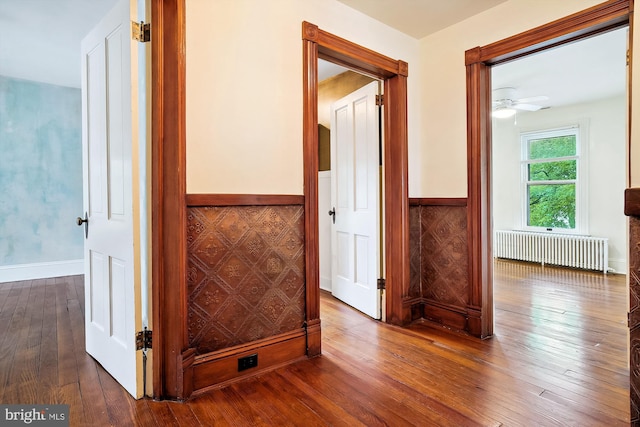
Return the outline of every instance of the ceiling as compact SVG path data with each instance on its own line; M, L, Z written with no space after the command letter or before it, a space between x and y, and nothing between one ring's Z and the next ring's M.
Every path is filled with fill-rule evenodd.
M493 7L508 0L337 0L383 23L417 39L420 39Z
M516 89L517 97L522 98L544 95L550 99L539 103L545 107L558 107L623 94L626 87L626 57L627 35L626 29L621 29L540 53L492 68L492 88L512 87ZM499 4L507 0L337 0L347 5L417 39L422 38ZM320 80L345 70L327 63L319 64Z
M0 75L38 81L65 86L80 87L80 41L115 4L117 0L0 0Z
M626 89L626 61L627 29L623 28L577 42L552 49L507 63L492 67L492 88L514 87L518 98L525 98L543 95L550 99L537 103L546 107L557 107L591 101L624 94Z
M0 75L75 87L80 87L80 64L79 55L80 41L105 13L111 9L117 0L0 0ZM518 97L545 95L549 97L548 106L555 106L624 93L625 85L626 30L620 30L570 45L496 67L492 71L494 87L516 87ZM497 5L507 0L337 0L415 38L421 38ZM321 80L324 76L324 64L320 64Z

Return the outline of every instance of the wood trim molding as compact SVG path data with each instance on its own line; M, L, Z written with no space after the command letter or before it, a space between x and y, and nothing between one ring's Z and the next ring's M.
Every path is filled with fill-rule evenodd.
M318 45L312 40L303 40L303 146L305 226L305 263L306 285L306 321L317 325L318 330L316 339L312 342L307 342L307 355L311 357L321 355L320 314L319 271L319 238L318 215L318 166L319 162L318 153L318 106ZM303 25L303 34L308 33L314 29Z
M404 306L412 306L422 304L424 303L425 299L421 297L409 297L404 299L402 303L403 303Z
M624 210L624 214L627 216L631 216L640 217L640 188L636 187L637 188L627 188L624 195L625 199Z
M186 194L186 207L211 206L267 206L290 205L304 205L304 196L296 195L274 195L252 194Z
M406 62L394 60L319 29L316 25L302 22L303 53L303 142L305 209L305 233L307 301L308 355L320 354L319 299L318 210L317 206L318 182L317 88L318 84L317 67L318 57L365 73L383 80L385 85L385 143L384 156L386 188L395 189L385 194L385 255L387 287L386 304L387 323L408 324L411 319L411 309L403 305L403 299L408 295L410 266L409 257L409 215L408 192L407 82L408 66Z
M212 352L196 356L195 365L201 365L209 362L252 351L258 348L265 347L277 343L295 338L304 337L305 333L304 327L302 329L291 331L281 334L242 344Z
M411 322L411 308L403 305L403 300L408 297L410 284L410 259L408 177L407 90L407 76L397 75L393 77L385 79L385 124L384 129L385 135L384 154L385 174L384 178L385 188L394 190L385 192L384 196L385 212L385 238L386 292L386 322L398 325L405 325Z
M468 181L467 218L469 275L470 281L468 315L468 332L473 335L483 338L493 335L492 283L491 222L491 206L490 199L491 185L490 172L491 112L490 75L489 67L482 63L475 63L467 67L467 122L474 126L467 126L467 147Z
M194 376L193 390L197 394L225 386L238 380L272 370L300 359L304 359L306 351L305 344L305 330L301 329L265 339L227 349L198 356L193 366ZM238 359L256 353L258 357L258 367L238 372Z
M502 62L515 59L529 54L628 24L633 7L633 0L611 0L572 15L494 43L481 47L475 47L465 52L467 99L468 224L470 304L467 308L469 333L482 338L491 336L493 332L492 241L490 178L491 146L491 125L490 121L491 95L490 66Z
M467 206L467 198L410 198L409 201L410 206Z
M302 37L304 41L312 42L317 45L319 55L323 59L361 71L379 78L386 78L398 75L408 76L408 64L403 61L398 61L356 44L320 29L315 25L305 21L302 24Z
M152 129L152 258L152 282L153 325L154 332L153 371L154 396L158 398L183 399L190 395L193 354L187 347L186 282L186 231L185 195L186 183L185 168L186 164L185 109L185 0L153 0L152 5L153 28L152 35L152 80L153 84Z
M319 318L315 319L307 320L306 329L307 330L306 341L307 355L312 356L319 355L321 352L321 322Z
M193 348L189 348L180 355L180 365L182 369L178 371L178 383L183 385L182 396L178 397L181 400L188 398L194 390L194 363L196 359L196 350Z
M495 64L534 53L605 31L626 25L629 21L629 15L631 4L631 0L612 0L594 6L590 8L502 40L485 46L472 49L467 52L465 64L469 65L473 63L482 62L489 64Z
M468 329L468 312L461 310L457 307L452 306L428 299L424 298L423 301L423 310L425 319L436 322L436 323L445 327L451 328L461 333L466 333Z

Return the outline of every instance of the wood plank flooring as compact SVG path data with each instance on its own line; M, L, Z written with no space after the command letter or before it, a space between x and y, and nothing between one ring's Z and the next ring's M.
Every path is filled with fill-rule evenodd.
M321 297L323 355L224 388L197 395L185 403L132 399L84 350L84 305L82 276L0 284L0 403L33 404L69 403L71 426L290 426L383 426L621 426L629 423L626 311L627 303L625 277L581 272L497 260L495 271L496 328L494 338L482 341L421 322L405 330L373 321L324 293Z

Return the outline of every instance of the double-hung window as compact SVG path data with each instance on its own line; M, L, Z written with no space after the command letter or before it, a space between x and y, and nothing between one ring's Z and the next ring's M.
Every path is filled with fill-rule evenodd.
M580 134L578 126L569 128L525 133L521 134L522 149L523 221L526 229L541 231L578 232L580 223L579 201L581 192L580 169Z

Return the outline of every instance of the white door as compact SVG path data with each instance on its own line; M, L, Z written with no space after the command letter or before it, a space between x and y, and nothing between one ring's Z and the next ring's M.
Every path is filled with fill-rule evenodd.
M85 317L86 351L94 358L134 397L141 397L141 372L140 361L135 348L135 332L140 326L140 309L136 307L140 300L140 281L135 279L134 228L140 224L134 218L133 194L134 190L132 153L134 145L132 127L133 120L132 73L129 0L120 0L114 8L83 40L81 45L82 67L83 143L84 205L87 216L85 246Z
M332 294L362 312L376 319L380 319L380 296L377 283L380 268L379 257L380 192L379 181L379 119L376 98L379 82L375 81L332 104L331 111L331 194L332 208L335 208L335 222L332 226Z

